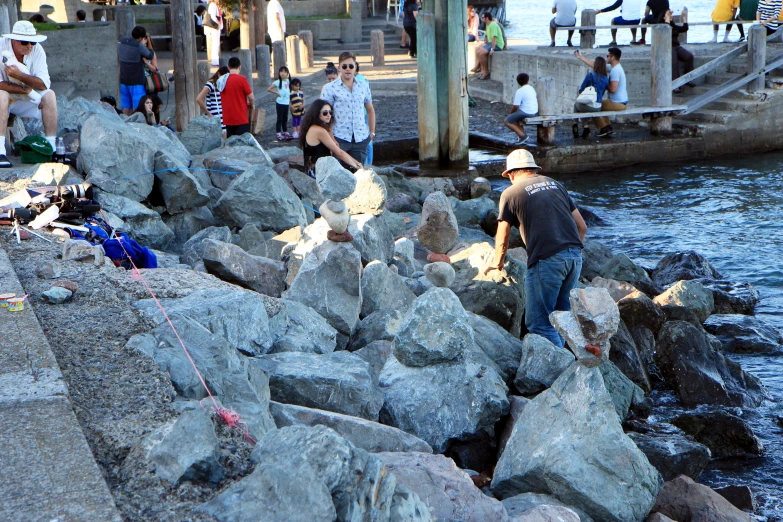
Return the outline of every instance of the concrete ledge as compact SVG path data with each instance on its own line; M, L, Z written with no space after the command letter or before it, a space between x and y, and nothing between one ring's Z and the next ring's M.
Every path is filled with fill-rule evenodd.
M26 302L24 311L12 313L0 308L0 327L4 333L0 349L0 438L3 442L3 449L0 453L0 466L4 479L0 483L0 521L18 522L63 520L119 521L120 517L111 495L74 414L67 395L67 389L53 353L30 304ZM25 293L4 250L0 248L0 288L4 292Z

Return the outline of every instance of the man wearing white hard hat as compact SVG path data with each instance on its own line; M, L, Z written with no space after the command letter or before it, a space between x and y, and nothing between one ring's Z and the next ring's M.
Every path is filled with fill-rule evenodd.
M6 157L5 138L9 113L25 118L42 119L46 138L55 150L56 142L57 120L58 116L55 93L50 90L51 81L49 75L45 52L39 44L46 40L46 36L36 34L35 26L28 21L18 21L14 25L11 33L3 34L0 40L0 51L3 57L3 65L0 70L0 169L12 166Z
M510 234L510 227L519 227L522 238L525 243L528 257L525 279L526 307L525 323L529 332L543 336L559 347L564 347L564 340L549 322L549 314L556 310L570 310L569 293L576 285L581 271L582 261L581 251L587 228L583 218L564 186L559 182L540 174L540 167L536 164L532 155L526 149L517 149L507 157L507 168L502 175L511 179L511 186L502 193L500 201L494 263L484 271L503 270Z

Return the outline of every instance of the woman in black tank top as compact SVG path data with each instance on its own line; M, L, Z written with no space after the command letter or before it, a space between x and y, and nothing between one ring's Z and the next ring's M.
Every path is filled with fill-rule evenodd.
M362 169L363 165L345 152L341 150L332 133L332 126L334 122L333 108L325 100L317 99L310 106L304 116L301 126L300 140L299 144L303 151L304 161L308 175L315 177L315 166L318 159L328 156L333 156L340 160L346 166L357 169Z

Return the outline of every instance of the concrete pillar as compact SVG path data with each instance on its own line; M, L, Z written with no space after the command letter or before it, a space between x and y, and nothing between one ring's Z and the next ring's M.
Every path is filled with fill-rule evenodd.
M251 51L248 49L239 49L238 56L241 63L241 74L247 79L252 91L254 85L253 80L252 59L253 57Z
M766 60L766 30L763 26L757 25L750 26L748 37L748 49L747 70L748 74L758 72L764 68ZM759 91L765 89L765 74L750 82L747 87L748 92Z
M287 63L291 75L295 75L300 74L302 70L301 63L301 59L299 49L299 37L295 35L286 37L286 53L288 58Z
M672 49L671 26L662 24L652 25L651 54L651 107L664 107L671 106L672 102ZM672 130L671 116L651 117L651 133L657 135L664 135L671 134Z
M5 5L0 5L0 34L6 34L11 32L11 27L8 7Z
M307 30L303 30L298 33L300 41L300 50L301 64L303 68L312 69L314 66L313 35L311 31Z
M16 0L0 0L0 5L5 5L7 9L8 18L9 22L9 26L12 27L19 20L18 15L18 5ZM8 32L10 33L10 29Z
M271 85L270 66L270 55L269 48L266 44L256 45L256 60L258 75L259 87L264 89Z
M536 90L540 116L555 115L555 107L556 85L553 77L543 77L536 80L535 90ZM555 142L555 136L556 126L545 127L541 125L537 127L537 140L539 144L546 145L553 145Z
M596 30L580 30L580 49L591 49L595 46ZM586 27L594 27L596 23L596 14L594 9L584 9L581 13L581 26Z
M130 37L132 30L135 26L135 15L132 10L126 8L116 10L116 20L117 38L118 40L125 37Z
M228 61L228 57L224 56L225 55L220 55L219 58L219 67L227 66Z
M436 59L435 18L432 13L420 11L417 20L418 41L417 62L418 102L419 162L434 162L439 160L440 150L437 92Z
M350 17L350 22L345 24L341 23L341 27L346 31L341 35L344 43L357 43L362 41L362 18L363 2L360 0L348 0L347 5L349 9Z
M286 46L284 40L273 42L273 65L272 76L276 77L278 72L281 67L286 65Z
M448 83L449 131L449 152L448 156L451 163L464 163L464 167L468 167L468 105L466 58L467 46L466 31L467 23L467 0L450 0L448 4L448 37L450 50L448 55L449 67Z
M372 62L373 66L381 66L385 65L385 35L383 30L371 30L371 48Z

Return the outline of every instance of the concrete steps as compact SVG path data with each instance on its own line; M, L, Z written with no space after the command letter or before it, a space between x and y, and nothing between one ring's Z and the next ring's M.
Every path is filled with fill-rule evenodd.
M725 124L737 114L732 111L728 111L708 109L701 109L692 113L684 115L680 115L678 119L690 122L709 123L718 123Z
M495 102L503 101L503 86L501 82L492 79L486 80L479 80L474 76L470 76L468 90L472 97Z

